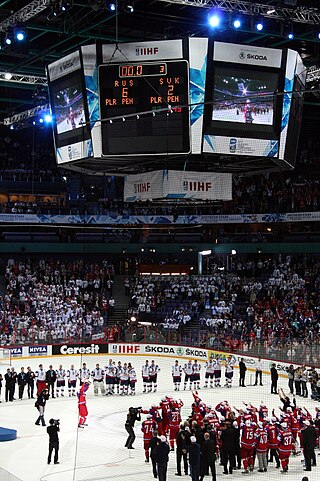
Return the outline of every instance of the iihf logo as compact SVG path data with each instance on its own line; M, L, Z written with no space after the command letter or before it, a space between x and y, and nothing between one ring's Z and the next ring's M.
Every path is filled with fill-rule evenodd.
M231 138L230 140L229 147L230 153L235 153L237 149L237 139L235 138Z
M188 181L183 181L183 191L188 191Z

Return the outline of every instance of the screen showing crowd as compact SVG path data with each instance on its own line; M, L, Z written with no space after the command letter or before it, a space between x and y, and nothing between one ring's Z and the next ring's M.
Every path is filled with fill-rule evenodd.
M278 75L273 73L237 69L215 68L215 76L213 102L212 117L212 121L222 121L261 125L273 125L275 99L274 94L278 87Z

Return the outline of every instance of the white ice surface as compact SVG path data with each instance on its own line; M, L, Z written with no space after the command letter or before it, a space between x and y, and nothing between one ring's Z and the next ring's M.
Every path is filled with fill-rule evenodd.
M235 108L233 109L217 110L213 110L212 119L218 121L227 121L232 122L245 123L244 113L239 110L239 115L237 115L237 109ZM273 111L271 108L268 113L262 114L252 114L253 120L253 125L272 125L273 121Z
M0 408L0 426L17 429L18 435L17 440L0 444L0 466L24 481L88 481L117 480L140 481L144 479L153 479L150 464L145 464L140 423L136 423L136 433L135 450L130 451L124 448L126 437L124 423L128 406L141 406L146 409L153 403L159 402L164 394L171 394L184 400L183 416L188 415L193 398L189 390L178 393L173 392L171 377L171 367L174 360L161 358L155 359L161 368L158 381L159 385L157 393L141 394L140 370L145 357L117 355L114 359L133 363L139 375L136 396L93 397L93 386L88 390L87 403L89 412L88 427L82 430L77 430L77 398L65 397L48 401L45 416L47 422L52 417L61 419L59 465L47 465L48 436L45 428L34 424L38 413L34 405L34 400L26 399L5 403L3 392ZM258 406L262 399L269 408L280 406L279 397L271 394L268 376L264 374L264 387L238 388L238 373L236 369L233 388L201 389L200 395L205 402L214 406L219 402L226 399L233 405L241 408L243 400ZM14 360L13 364L18 372L21 366L31 365L35 370L41 361L46 370L51 362L56 368L61 362L66 370L73 362L78 369L84 360L91 369L98 362L102 367L107 363L108 355L93 356L79 357L54 357L50 359ZM304 473L301 462L302 456L290 459L288 479L295 481L301 480ZM283 477L273 465L264 475L256 472L249 477L254 479L273 480ZM171 453L168 471L168 481L176 479L175 453ZM304 405L313 413L317 404L310 399L298 399L298 404ZM315 468L309 475L309 481L316 481L320 479L320 468ZM235 471L231 478L235 481L242 479L241 471ZM281 378L279 385L287 390L287 381ZM217 464L218 478L222 478L222 467ZM4 375L6 366L1 365L0 372Z

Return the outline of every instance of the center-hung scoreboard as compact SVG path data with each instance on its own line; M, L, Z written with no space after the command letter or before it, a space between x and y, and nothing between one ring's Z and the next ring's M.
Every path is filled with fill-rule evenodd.
M166 158L166 165L170 168L170 161L180 156L186 159L202 157L214 163L218 156L227 156L236 163L241 158L267 158L276 165L287 168L294 167L300 128L306 71L298 53L289 49L276 49L219 42L206 38L181 39L104 45L88 45L51 64L47 68L51 106L54 120L54 137L58 164L77 169L99 165L102 170L108 171L108 166L125 165L126 161L147 163L156 157Z

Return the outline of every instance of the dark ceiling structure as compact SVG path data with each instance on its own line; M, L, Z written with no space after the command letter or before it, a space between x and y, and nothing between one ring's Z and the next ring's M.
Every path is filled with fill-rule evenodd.
M72 0L68 1L54 0L0 0L0 27L1 39L0 62L0 119L4 118L46 102L45 93L41 96L36 81L32 82L33 77L40 79L38 83L45 83L45 65L73 51L82 45L99 41L106 43L123 42L180 38L191 36L213 36L219 40L275 47L289 47L299 51L307 65L318 65L320 58L320 23L316 23L320 16L319 0L261 0L259 8L254 0L135 0L133 13L124 10L125 0L118 0L118 9L111 12L108 0ZM229 21L225 21L221 28L211 31L207 21L208 11L218 7ZM17 26L25 28L26 40L22 42L12 41L11 46L5 43L6 36ZM243 27L237 30L231 28L230 19L239 12L244 18ZM253 20L263 16L265 27L262 32L254 31ZM14 81L15 74L28 77L29 81ZM290 40L287 35L289 28L294 30L294 39ZM13 76L9 81L4 77L9 74Z

